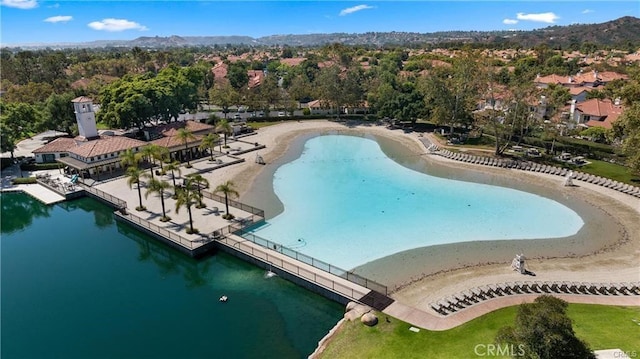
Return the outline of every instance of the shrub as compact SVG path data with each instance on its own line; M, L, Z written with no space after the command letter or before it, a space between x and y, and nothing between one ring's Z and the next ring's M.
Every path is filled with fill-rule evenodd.
M311 112L309 108L304 108L303 110L303 114L304 116L308 116L312 113Z
M47 170L56 169L60 168L61 164L57 162L53 163L49 163L33 164L21 164L20 168L24 171L30 171Z
M37 182L36 178L34 177L26 177L22 178L16 178L12 180L12 183L16 185L23 184L36 184Z

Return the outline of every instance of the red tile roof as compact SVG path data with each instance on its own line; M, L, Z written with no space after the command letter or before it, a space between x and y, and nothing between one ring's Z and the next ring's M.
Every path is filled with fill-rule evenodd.
M31 152L36 153L46 153L63 152L67 152L68 150L76 145L76 141L72 138L61 137L54 140L43 146L36 149Z
M305 58L301 57L297 57L299 58L285 58L280 60L281 65L282 64L285 64L289 66L297 66L305 60Z
M265 76L264 72L261 70L249 70L247 71L249 80L248 81L248 87L250 88L254 88L260 86Z
M587 126L593 126L611 128L613 122L615 122L620 115L624 112L624 107L621 105L617 105L609 99L602 100L598 99L591 99L576 105L576 111L580 111L584 115L595 117L603 118L603 120L590 120L586 122Z
M85 96L81 96L72 100L73 103L84 102L91 102L94 101L90 98Z
M562 76L553 74L546 76L540 76L536 78L535 83L545 84L549 84L553 83L568 86L580 85L586 83L593 83L597 81L605 83L618 79L628 79L627 75L620 74L610 71L603 72L591 71L577 74L574 76Z
M587 92L593 90L592 88L583 86L578 86L580 87L573 87L569 88L569 91L571 95L578 95L586 90Z
M214 75L214 81L218 82L222 82L226 81L226 78L228 70L228 65L223 62L219 62L221 63L216 64L211 70Z
M185 145L183 141L177 137L177 130L173 129L163 133L166 136L150 142L157 145L171 149L171 148L175 147L180 146L184 147ZM194 135L194 138L187 141L187 144L191 144L198 143L202 140L203 136L201 135Z
M98 139L87 141L82 141L74 140L75 145L68 149L68 152L84 158L88 158L118 152L137 147L141 147L146 145L146 142L122 136L103 136Z
M167 132L173 129L176 130L180 128L185 128L189 131L193 133L201 132L204 131L211 130L215 127L206 123L202 123L195 121L190 120L182 122L174 122L157 127L157 131L167 137L166 131Z

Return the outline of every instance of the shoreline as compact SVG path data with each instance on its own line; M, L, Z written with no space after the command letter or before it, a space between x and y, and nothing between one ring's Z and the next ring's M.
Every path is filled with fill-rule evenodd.
M259 130L259 141L268 147L262 155L267 166L249 166L229 173L239 189L242 201L264 209L268 219L282 211L282 205L273 192L272 182L273 174L279 166L298 157L306 139L323 134L335 133L376 137L385 153L404 166L435 176L508 187L533 193L555 200L577 212L586 224L576 235L556 239L505 240L455 243L418 248L390 255L356 267L356 273L389 286L392 297L402 303L432 313L428 304L469 288L484 284L532 279L510 270L510 263L516 253L525 253L528 268L536 274L535 280L624 282L640 280L637 267L640 257L640 200L602 187L577 181L578 186L569 188L562 186L563 178L558 176L469 164L446 159L436 155L429 155L415 133L407 134L377 126L359 126L351 128L341 124L325 121L306 121L270 126ZM404 157L397 154L415 154Z

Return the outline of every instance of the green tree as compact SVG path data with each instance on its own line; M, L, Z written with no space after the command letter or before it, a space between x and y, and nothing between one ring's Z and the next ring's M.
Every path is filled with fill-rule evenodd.
M546 105L546 112L545 117L549 119L553 118L562 108L567 102L571 100L571 95L569 91L566 87L559 85L554 84L550 84L547 88L542 91L545 97Z
M636 101L630 107L629 106L613 125L618 138L622 138L622 151L625 155L627 164L636 174L640 174L640 101Z
M203 208L207 206L202 202L202 194L201 189L202 187L207 188L209 185L209 181L200 174L198 173L192 173L187 176L187 183L186 185L193 189L195 188L200 198L197 208Z
M293 77L287 90L290 96L294 99L299 102L303 102L305 99L307 103L312 96L312 86L307 77L302 75L297 76Z
M557 359L562 358L595 359L595 355L589 348L587 344L576 337L570 318L566 315L567 302L549 295L542 295L535 299L533 303L527 303L519 305L514 327L504 327L499 330L496 340L498 343L512 345L519 358L534 359Z
M182 175L181 174L180 163L177 159L166 164L165 168L166 170L171 172L171 175L173 183L173 186L175 189L176 185L176 179L175 172L178 172L178 176Z
M321 69L314 83L316 90L316 97L329 104L335 109L336 113L339 117L341 110L341 108L344 104L344 94L342 85L343 81L341 78L341 71L339 67L335 65Z
M225 206L226 212L223 218L228 219L233 219L234 217L229 211L229 196L239 197L239 194L235 188L233 181L227 181L222 184L218 185L214 190L214 194L220 193L224 194L225 200Z
M0 101L0 121L3 130L2 137L7 137L2 140L2 152L11 152L11 158L14 158L14 152L17 142L27 136L33 129L34 125L40 116L39 111L32 105L25 103L12 103L6 104Z
M223 132L224 136L224 143L225 149L227 146L227 136L232 133L233 129L230 123L226 120L220 120L216 126L215 130L221 132ZM222 152L221 148L220 151Z
M137 167L140 161L140 156L135 152L131 149L127 149L122 153L120 155L120 162L123 167L135 166Z
M147 189L145 193L145 199L148 199L149 194L154 193L158 193L161 201L162 211L162 216L159 221L165 222L170 220L171 218L166 215L164 196L165 192L172 186L167 182L153 178L151 178L147 185Z
M75 95L72 93L65 93L63 94L51 94L47 99L45 103L43 120L40 126L42 130L48 130L52 129L68 133L70 135L74 134L77 124L73 106L71 102Z
M135 165L132 165L127 168L126 173L128 178L127 182L130 188L136 183L138 193L139 201L139 206L135 208L138 211L143 211L147 208L142 204L141 183L141 178L143 174L141 170Z
M268 74L264 79L261 84L258 88L258 93L260 97L265 104L265 113L268 114L269 109L276 107L282 97L281 90L278 86L278 80L276 74Z
M155 164L154 154L155 150L154 146L159 146L155 144L148 144L144 146L140 150L139 154L143 159L145 161L149 163L150 164L149 169L150 174L150 178L154 178L153 168Z
M230 107L239 103L240 98L238 92L235 88L228 84L216 84L209 92L209 96L210 102L216 105L221 107L226 119Z
M188 234L198 233L198 230L193 228L193 220L191 207L196 204L201 202L201 197L197 191L193 191L188 185L183 187L176 187L176 195L177 195L175 207L176 213L179 213L180 207L186 207L188 212L189 218L189 229L186 230Z
M192 132L188 130L185 128L180 128L177 132L176 136L185 146L185 155L187 159L187 168L191 168L190 162L190 158L191 156L189 151L188 144L190 140L194 140L196 139Z
M249 78L248 79L247 64L243 62L236 62L229 65L227 73L227 78L229 81L229 83L234 89L239 90L247 86Z
M165 161L169 158L170 153L168 148L154 144L152 144L152 154L151 152L152 159L156 160L159 162L161 169L161 173L164 174L165 172L164 165Z
M215 146L219 141L219 136L216 134L210 133L203 137L203 138L199 147L200 150L205 150L205 149L209 150L211 162L212 161L214 160L213 153Z
M466 126L472 123L472 112L476 107L479 91L479 83L478 79L479 71L476 59L479 56L473 52L467 51L461 57L454 59L451 69L445 68L437 68L432 71L432 75L425 82L425 90L424 88L425 99L429 105L433 120L440 125L448 125L452 134L455 126Z

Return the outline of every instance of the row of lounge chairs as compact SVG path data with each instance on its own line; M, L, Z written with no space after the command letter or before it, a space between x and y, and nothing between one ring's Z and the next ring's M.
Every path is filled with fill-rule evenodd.
M427 147L430 152L444 157L450 159L470 163L489 166L518 169L528 171L544 173L565 177L570 171L569 169L526 161L519 161L508 159L499 159L488 157L471 155L458 152L453 152L446 149L442 149L425 138L420 139ZM606 178L576 171L572 175L572 179L586 182L598 185L640 198L640 187L630 185Z
M438 313L445 316L456 312L483 301L510 295L527 294L562 294L585 295L614 296L640 296L640 282L624 283L597 283L575 282L510 282L476 287L430 304L431 308Z

